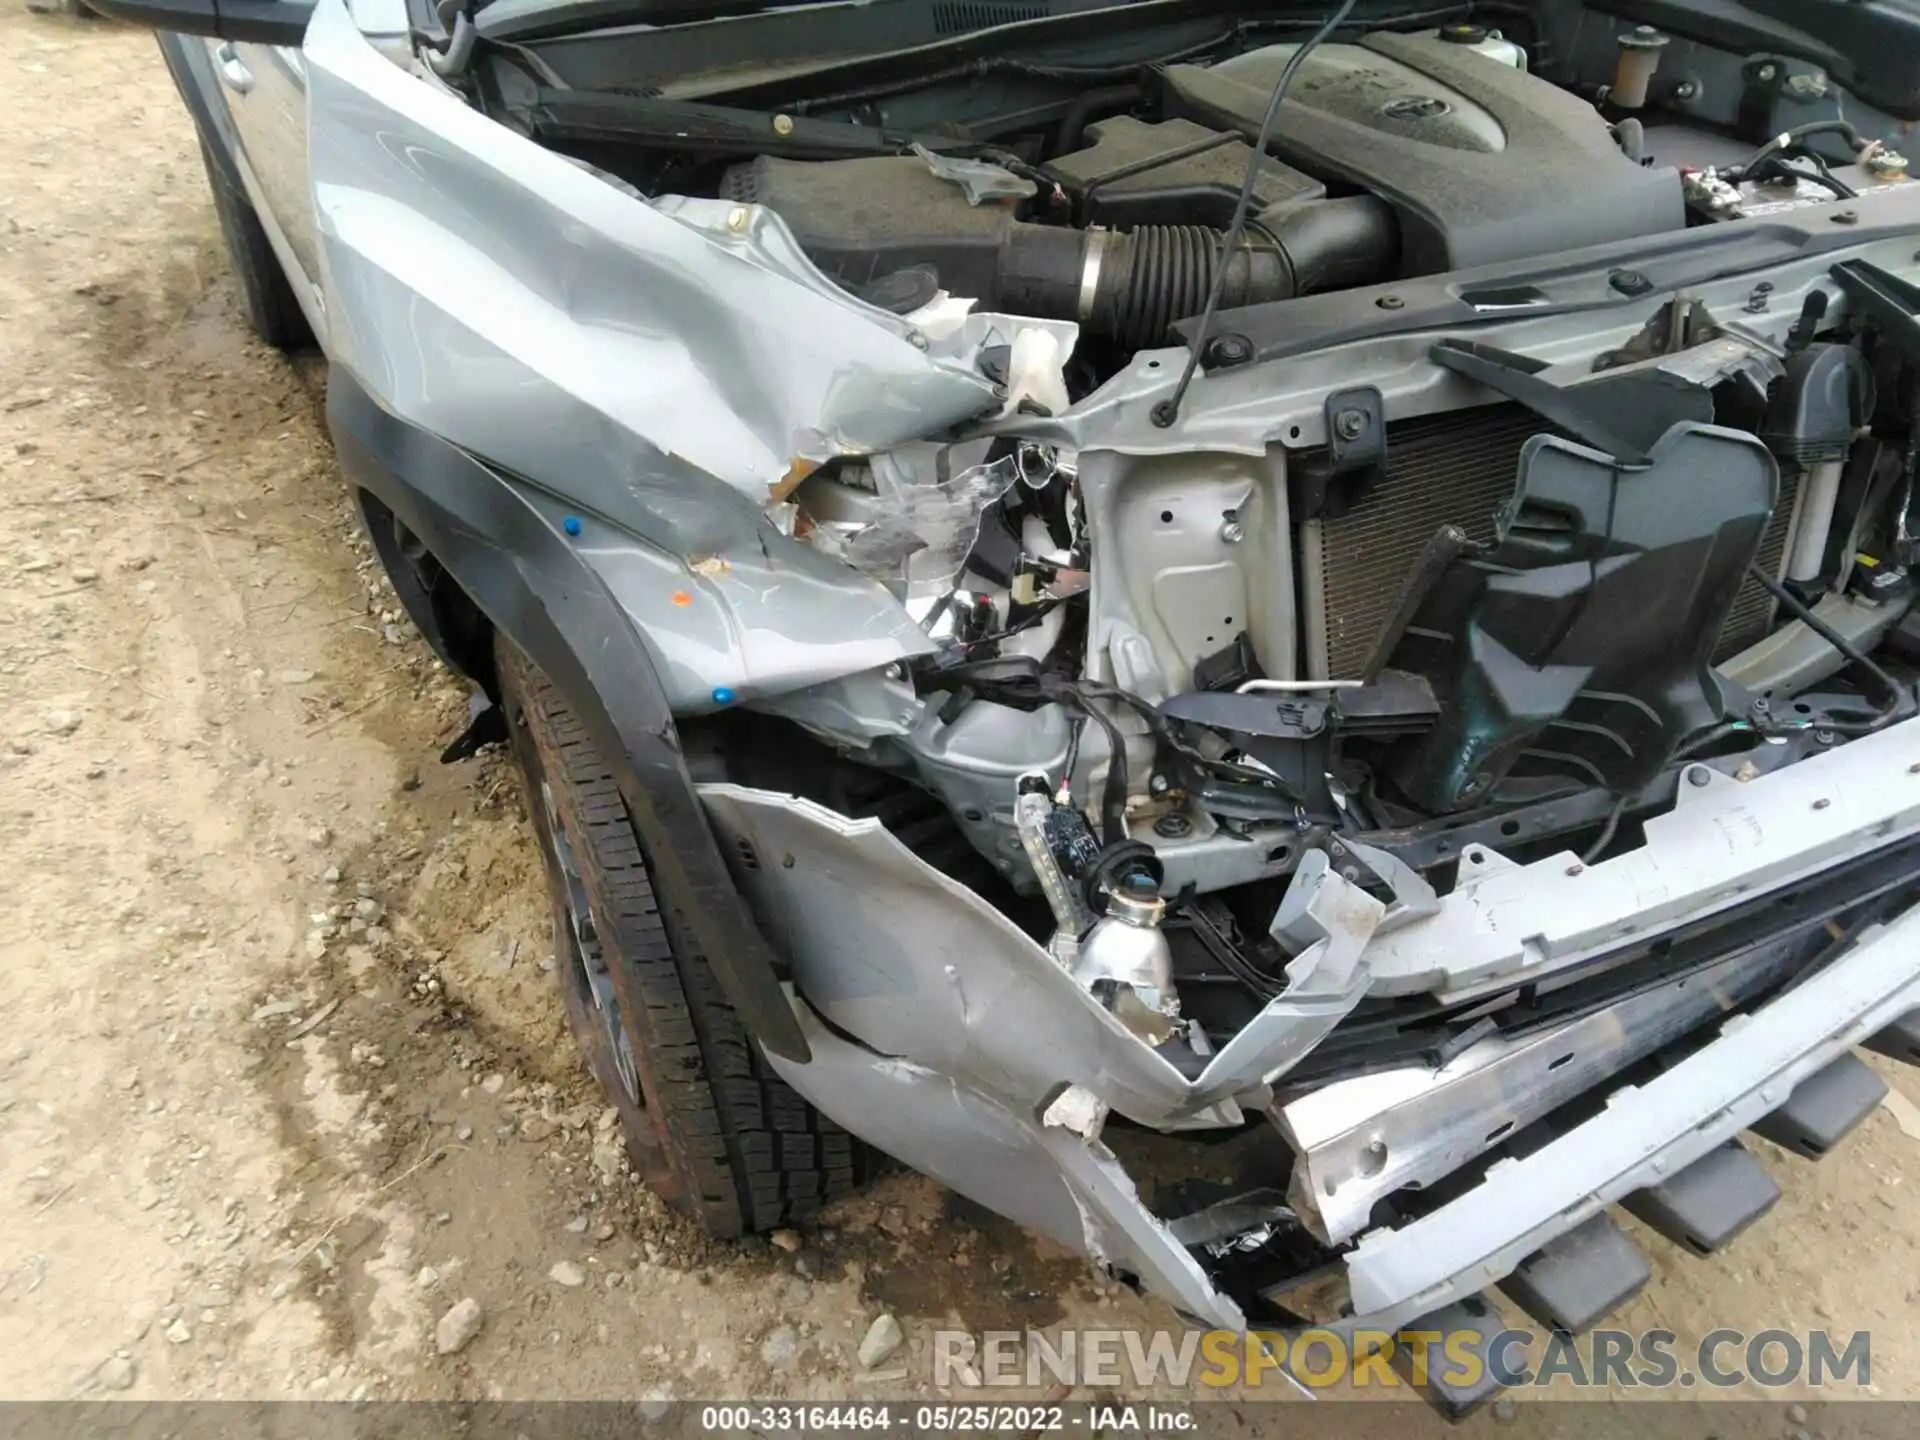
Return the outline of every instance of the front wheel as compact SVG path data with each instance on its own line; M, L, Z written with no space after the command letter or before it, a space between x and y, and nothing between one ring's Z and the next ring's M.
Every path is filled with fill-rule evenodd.
M567 1014L589 1068L619 1114L629 1154L643 1182L719 1239L805 1219L856 1183L857 1142L809 1106L775 1075L729 1005L670 897L660 893L614 777L570 705L524 653L502 636L495 643L501 697L552 895L557 967Z

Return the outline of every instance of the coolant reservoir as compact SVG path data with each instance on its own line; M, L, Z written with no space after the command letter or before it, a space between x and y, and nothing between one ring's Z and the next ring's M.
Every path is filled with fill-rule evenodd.
M1516 69L1524 71L1528 68L1527 54L1522 46L1503 37L1500 31L1463 23L1443 27L1431 33L1444 42L1460 46Z

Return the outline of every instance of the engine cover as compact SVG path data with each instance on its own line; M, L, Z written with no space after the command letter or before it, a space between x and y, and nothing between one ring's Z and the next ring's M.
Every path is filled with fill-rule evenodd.
M1392 203L1400 215L1405 266L1411 275L1460 269L1685 228L1683 192L1675 171L1646 169L1624 157L1595 108L1575 95L1485 55L1434 36L1378 32L1355 44L1321 45L1300 69L1275 125L1271 152L1318 178L1373 191ZM1211 66L1173 65L1166 71L1169 109L1250 136L1256 135L1273 88L1295 45L1258 49Z

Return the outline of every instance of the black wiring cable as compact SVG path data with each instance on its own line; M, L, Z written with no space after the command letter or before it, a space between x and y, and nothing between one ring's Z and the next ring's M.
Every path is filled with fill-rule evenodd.
M1156 744L1171 749L1208 773L1274 788L1290 802L1299 805L1302 798L1273 773L1209 758L1180 738L1169 721L1149 702L1117 687L1088 681L1054 681L1042 689L1054 691L1051 697L1074 706L1102 729L1109 745L1110 756L1102 796L1103 841L1110 845L1129 839L1125 816L1129 779L1123 734L1113 720L1094 704L1098 700L1127 707L1144 720Z
M1676 750L1673 759L1686 760L1733 734L1752 731L1753 727L1744 721L1723 721L1697 735Z
M1108 743L1109 755L1101 796L1102 842L1108 846L1124 843L1129 837L1126 821L1126 804L1129 787L1129 770L1124 736L1111 718L1090 704L1081 702L1077 705L1084 717L1100 727Z
M1749 574L1763 586L1773 598L1845 658L1865 671L1886 692L1887 701L1870 719L1859 722L1826 720L1822 725L1841 733L1869 733L1882 727L1897 714L1908 697L1906 688L1850 641L1822 619L1794 593L1755 564L1749 566Z
M1085 721L1084 717L1080 717L1071 723L1067 748L1063 762L1060 788L1070 790L1074 771L1077 765L1081 747Z
M1582 864L1593 865L1612 842L1632 797L1622 795L1610 811L1598 837L1581 856Z
M1851 199L1858 198L1860 192L1833 175L1826 159L1808 149L1804 155L1815 171L1817 175L1806 177L1831 189L1842 199Z
M1076 686L1086 697L1124 706L1134 711L1147 724L1149 732L1158 743L1180 755L1201 770L1224 778L1271 787L1297 806L1304 800L1280 777L1265 769L1242 765L1209 757L1181 738L1173 724L1154 706L1140 697L1114 686L1082 681Z
M1851 123L1838 119L1827 119L1792 128L1772 137L1744 162L1726 169L1724 174L1731 182L1752 181L1765 184L1772 177L1809 182L1827 189L1842 200L1858 198L1859 192L1833 174L1825 158L1807 146L1806 141L1821 134L1838 134L1857 158L1862 158L1879 143L1866 138ZM1813 167L1811 172L1786 163L1789 157L1804 159Z
M1821 186L1842 200L1858 198L1859 192L1831 173L1823 159L1806 151L1804 157L1814 167L1811 171L1798 168L1788 163L1785 155L1776 155L1747 172L1747 178L1761 184L1767 184L1776 176L1798 182L1803 181Z
M1254 191L1270 137L1284 99L1305 60L1344 23L1355 7L1356 0L1343 0L1338 8L1288 59L1275 84L1253 143L1231 222L1225 236L1207 302L1193 336L1185 364L1171 396L1155 405L1149 418L1158 428L1170 428L1178 418L1179 408L1204 353L1217 314L1231 265L1245 232Z
M1029 630L1041 623L1048 615L1065 603L1063 598L1045 597L1035 603L1030 613L996 631L986 633L974 639L963 642L968 651L979 646L998 642Z
M1191 931L1211 957L1223 966L1234 979L1263 999L1270 999L1285 989L1283 981L1258 969L1222 930L1213 915L1200 903L1189 903L1182 907L1183 914L1169 918L1168 924L1176 928L1183 927Z
M1871 143L1851 123L1838 119L1827 119L1812 122L1786 130L1768 140L1742 165L1734 168L1743 174L1772 157L1800 147L1808 139L1817 135L1830 133L1840 135L1851 150L1857 154Z
M1887 700L1870 718L1859 721L1822 719L1819 726L1845 734L1868 734L1883 727L1898 714L1908 697L1907 689L1867 655L1827 623L1797 596L1756 564L1749 566L1749 575L1763 586L1775 600L1850 662L1864 670L1886 692ZM1581 856L1583 864L1593 864L1614 839L1632 797L1622 796L1611 810L1597 839ZM1679 749L1674 757L1682 760L1735 732L1752 727L1738 721L1718 724Z
M1601 831L1596 839L1581 856L1582 864L1592 865L1614 840L1621 822L1634 797L1622 794L1608 813ZM1730 735L1754 728L1741 721L1725 721L1710 728L1675 750L1673 760L1682 762Z
M1108 743L1110 758L1101 794L1102 842L1110 844L1128 839L1125 816L1129 779L1124 736L1113 719L1098 707L1101 702L1130 709L1144 721L1155 744L1175 752L1203 773L1269 788L1296 806L1303 806L1303 799L1280 777L1267 770L1208 757L1177 734L1175 726L1148 701L1118 687L1098 682L1035 673L1015 678L994 679L976 675L947 677L949 685L963 684L983 699L1020 704L1044 701L1067 705L1101 728ZM1332 821L1338 817L1312 816L1315 820Z

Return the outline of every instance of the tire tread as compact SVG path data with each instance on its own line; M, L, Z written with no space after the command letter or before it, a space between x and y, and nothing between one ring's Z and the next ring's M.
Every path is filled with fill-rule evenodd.
M548 772L562 782L556 800L589 853L575 855L609 964L622 960L646 1014L630 1021L634 1046L647 1045L659 1101L692 1208L710 1234L722 1239L807 1218L861 1180L860 1145L786 1086L751 1040L679 915L662 906L618 785L575 712L542 673L504 640L498 647L504 687L519 697Z

